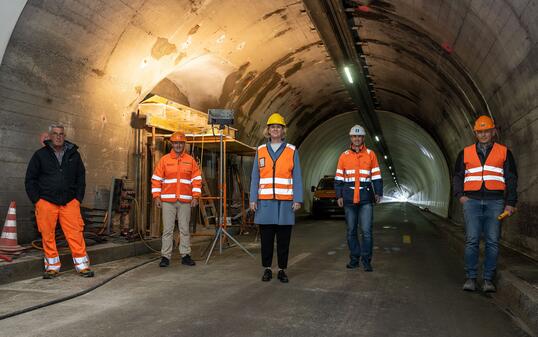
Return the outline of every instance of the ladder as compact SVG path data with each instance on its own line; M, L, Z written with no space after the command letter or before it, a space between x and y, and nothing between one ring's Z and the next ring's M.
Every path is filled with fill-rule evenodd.
M214 201L211 197L212 195L206 180L204 176L203 172L201 172L202 180L202 191L200 200L199 205L200 211L204 225L207 229L211 224L211 219L216 225L217 211Z

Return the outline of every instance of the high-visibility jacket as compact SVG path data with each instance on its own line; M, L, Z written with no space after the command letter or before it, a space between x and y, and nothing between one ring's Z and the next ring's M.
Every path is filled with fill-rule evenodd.
M258 164L260 176L258 192L258 198L262 200L274 199L279 200L293 200L293 176L295 145L287 144L276 161L273 161L265 143L257 148Z
M464 163L465 167L464 180L464 191L479 191L484 183L487 190L505 190L504 165L507 155L507 148L503 145L496 143L495 142L488 156L485 161L484 165L482 165L476 149L476 144L471 145L464 148Z
M185 152L177 155L173 149L171 152L160 159L155 169L152 179L152 192L153 198L159 198L165 202L173 202L177 201L184 202L191 202L192 199L200 197L202 181L201 173L197 164L194 158Z
M347 150L340 155L335 176L335 186L337 198L343 197L345 203L353 202L354 203L359 203L361 199L370 201L373 196L370 190L373 184L375 195L382 196L382 178L377 158L374 152L362 145L359 151ZM352 199L350 193L345 192L353 189ZM361 194L369 198L361 198Z

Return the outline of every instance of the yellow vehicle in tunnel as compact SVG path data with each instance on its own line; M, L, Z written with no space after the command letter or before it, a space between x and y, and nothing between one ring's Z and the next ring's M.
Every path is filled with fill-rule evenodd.
M338 207L336 200L336 192L334 186L335 177L330 175L326 175L322 178L321 178L317 186L312 186L310 190L314 193L313 198L311 213L312 217L319 218L328 216L333 215L343 215L345 209Z

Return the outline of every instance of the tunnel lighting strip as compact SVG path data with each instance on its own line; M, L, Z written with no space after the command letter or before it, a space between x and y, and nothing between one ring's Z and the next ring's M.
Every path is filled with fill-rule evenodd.
M380 139L376 134L375 139L378 143L380 140Z
M353 79L351 75L351 73L349 67L345 66L344 69L344 73L345 73L350 84L354 83L353 82Z

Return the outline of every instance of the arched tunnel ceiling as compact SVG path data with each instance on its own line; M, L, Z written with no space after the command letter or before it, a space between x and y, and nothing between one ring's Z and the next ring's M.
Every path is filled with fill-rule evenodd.
M0 67L0 111L6 122L0 135L3 167L1 203L5 204L12 198L27 201L23 191L23 174L28 160L38 143L37 136L50 122L61 121L67 125L69 138L79 144L87 166L88 187L86 201L91 203L101 198L99 190L110 183L110 177L128 174L132 158L133 138L129 120L138 103L160 83L195 108L202 110L216 106L236 109L240 139L254 145L262 140L260 128L270 112L279 111L289 120L289 141L299 144L319 125L334 116L357 109L356 100L349 93L353 87L341 79L341 63L337 63L317 23L330 20L330 13L308 10L314 5L331 4L350 19L338 29L362 40L363 59L367 63L373 91L378 98L378 110L390 111L410 119L427 131L437 143L451 168L459 149L473 141L470 123L479 113L491 113L500 127L501 140L511 146L518 162L520 175L529 187L538 181L535 155L538 106L538 3L533 0L378 1L316 0L292 1L204 0L58 1L29 0L14 29ZM538 251L538 240L520 239L538 236L532 228L516 218L518 224L506 237L531 250ZM537 222L533 210L538 202L533 188L521 189L522 217ZM449 212L453 218L462 220L456 203ZM381 121L382 113L360 109L359 114L371 114ZM355 43L347 41L338 48L355 49ZM352 63L359 65L359 59L348 59Z
M429 208L431 211L443 216L447 216L450 191L450 181L448 167L442 152L431 136L415 123L401 116L390 112L380 111L380 120L383 127L383 133L394 157L391 162L394 167L389 167L386 160L381 155L377 154L384 184L384 193L387 201L394 199L407 199L411 202L420 206ZM309 186L317 186L319 179L326 175L334 175L340 154L348 148L350 143L348 133L352 125L362 122L356 112L349 112L335 117L320 125L307 136L299 149L303 174L303 182L305 193L305 208L310 209L312 197ZM367 135L366 144L369 148L374 149L375 141L371 135ZM395 172L395 178L390 174Z

